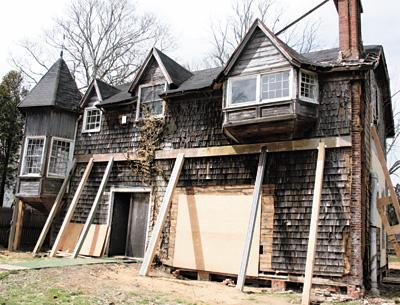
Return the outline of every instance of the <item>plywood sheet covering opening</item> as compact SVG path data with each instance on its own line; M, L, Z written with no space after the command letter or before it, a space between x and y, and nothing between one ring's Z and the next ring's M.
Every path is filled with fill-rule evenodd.
M252 201L252 187L214 187L178 188L174 196L173 203L177 209L176 228L170 232L175 232L173 255L172 263L174 267L230 274L238 274L240 266L240 262L246 236ZM248 270L247 274L251 276L258 276L259 266L260 226L261 205L257 215L256 225L250 255Z
M108 225L94 225L92 224L84 242L81 250L79 254L82 255L98 257L102 256L104 251L105 238L106 238L108 230ZM75 247L81 233L83 229L84 224L74 223L69 223L67 226L66 231L60 243L60 251L65 252L72 253Z

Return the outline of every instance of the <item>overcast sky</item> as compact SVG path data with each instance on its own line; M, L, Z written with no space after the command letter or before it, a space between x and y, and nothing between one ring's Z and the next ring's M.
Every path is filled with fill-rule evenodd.
M139 9L156 14L164 23L169 25L176 38L177 49L168 54L182 64L196 65L207 53L211 36L210 31L210 23L225 18L229 13L233 0L136 0ZM13 67L9 59L11 54L17 52L16 44L21 40L27 38L34 38L40 35L44 29L51 27L53 18L62 15L63 11L70 0L2 0L0 6L0 78ZM400 89L400 19L398 14L400 10L400 0L363 0L364 13L362 19L362 28L364 44L380 44L384 46L391 80L392 94ZM327 48L338 46L338 28L337 13L332 0L308 18L320 21L319 39L321 46ZM321 2L323 0L276 0L284 9L284 14L282 18L289 22ZM395 100L396 104L400 102L400 93Z

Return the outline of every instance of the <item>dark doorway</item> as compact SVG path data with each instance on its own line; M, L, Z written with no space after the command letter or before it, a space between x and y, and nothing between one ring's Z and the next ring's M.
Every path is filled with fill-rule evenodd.
M137 258L141 258L144 256L148 219L149 199L150 193L121 193L115 192L113 206L111 227L108 256L123 255Z

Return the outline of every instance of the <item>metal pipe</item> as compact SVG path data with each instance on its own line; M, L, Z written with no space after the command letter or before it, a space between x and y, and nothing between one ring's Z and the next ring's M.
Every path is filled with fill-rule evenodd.
M378 224L377 206L378 179L377 173L371 172L371 193L370 216L370 254L371 286L371 293L374 295L379 295L378 284L377 267L378 269L377 262L377 228Z

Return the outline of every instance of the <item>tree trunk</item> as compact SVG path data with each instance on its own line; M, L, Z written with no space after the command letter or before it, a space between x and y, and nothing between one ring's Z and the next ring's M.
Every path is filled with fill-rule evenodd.
M10 158L11 146L11 136L7 139L6 144L6 152L4 160L3 169L2 173L1 174L0 193L0 206L1 208L4 204L4 199L6 183L8 167Z

